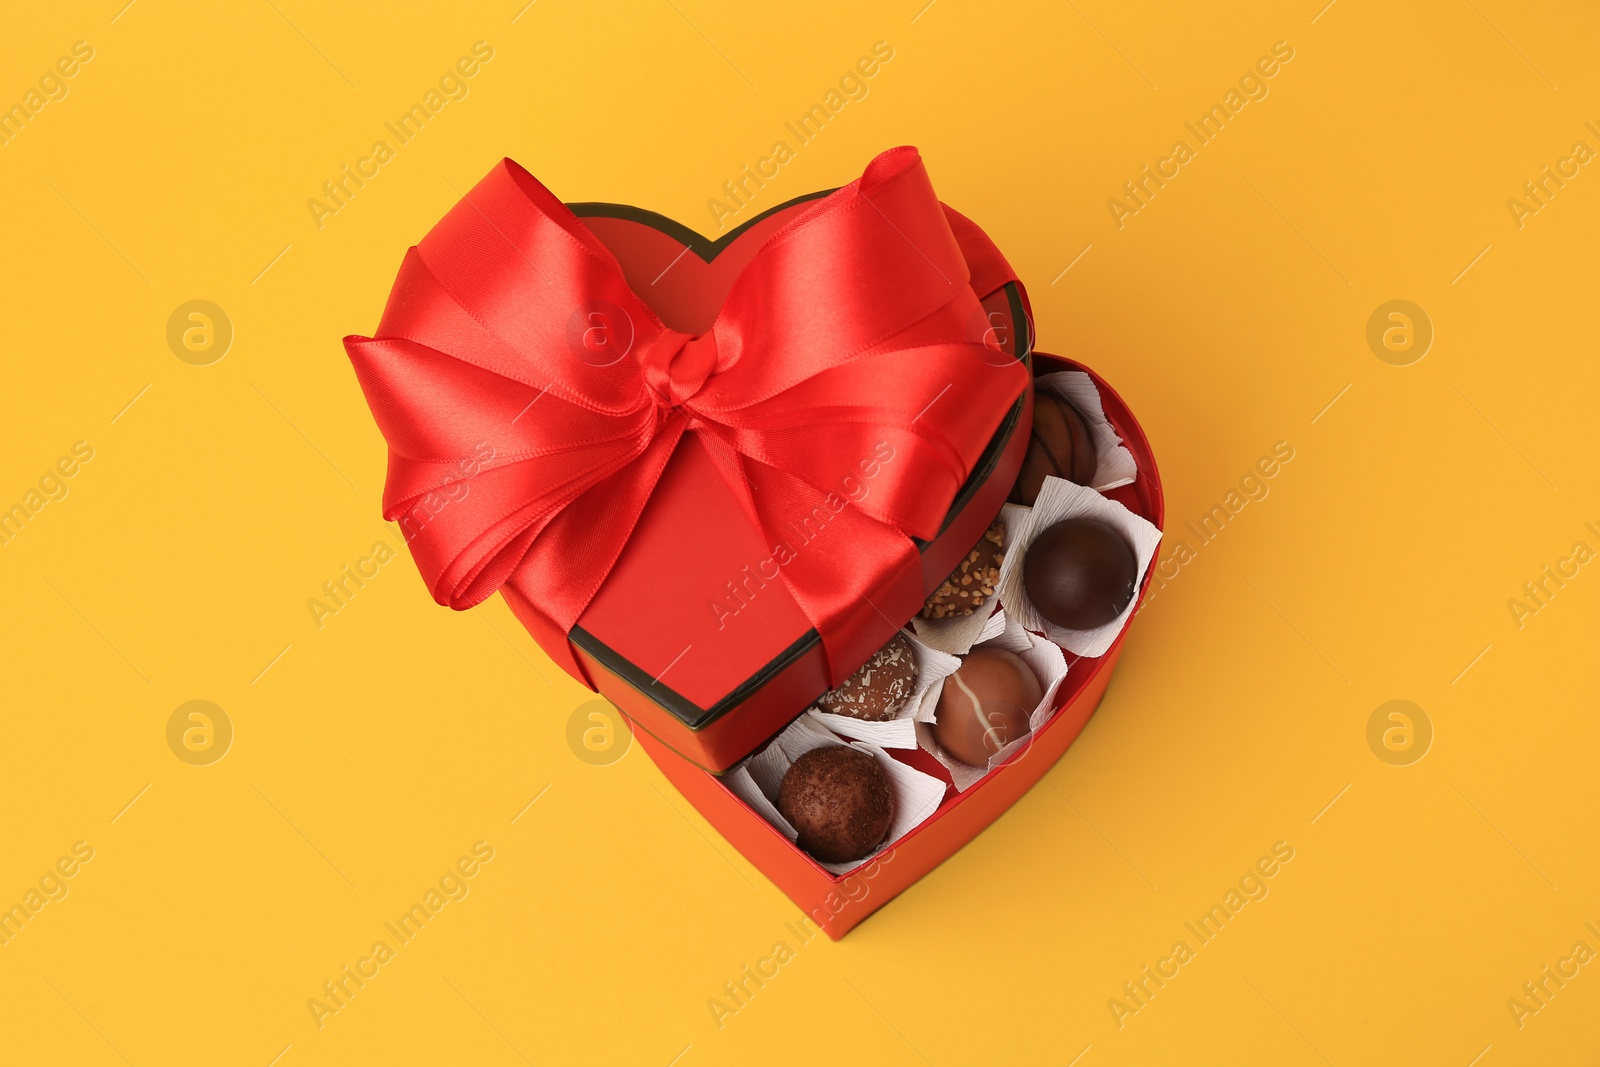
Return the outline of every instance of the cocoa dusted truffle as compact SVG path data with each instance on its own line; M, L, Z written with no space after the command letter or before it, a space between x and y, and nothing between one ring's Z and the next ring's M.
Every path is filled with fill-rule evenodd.
M1060 521L1044 529L1030 544L1023 561L1023 585L1027 597L1042 616L1054 624L1071 630L1090 630L1115 620L1126 608L1136 593L1138 566L1134 551L1118 530L1100 520L1080 517Z
M895 717L915 692L918 673L917 663L911 643L903 633L897 633L888 643L870 657L866 663L836 688L822 695L817 702L823 710L867 721L884 721Z
M1096 447L1087 419L1069 402L1052 392L1037 390L1034 395L1034 417L1029 445L1016 483L1010 497L1012 503L1033 506L1047 476L1059 477L1084 486L1091 485L1097 463Z
M1020 657L1004 649L989 647L976 649L964 658L959 669L944 680L932 733L945 752L961 762L980 767L1006 745L1030 732L1029 718L1044 695L1036 674Z
M1004 526L997 521L988 530L957 568L941 584L927 600L920 614L923 618L936 619L970 615L986 602L998 585L1003 552Z
M822 862L843 863L863 858L882 843L890 827L894 810L893 789L888 775L870 754L846 745L826 745L808 751L795 760L779 784L777 809L798 832L798 846Z

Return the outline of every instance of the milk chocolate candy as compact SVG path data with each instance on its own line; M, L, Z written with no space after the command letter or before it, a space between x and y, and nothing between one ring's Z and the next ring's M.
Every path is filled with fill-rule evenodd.
M1035 503L1047 476L1059 477L1084 486L1091 485L1097 464L1096 446L1086 418L1069 402L1051 392L1040 390L1035 392L1034 418L1030 442L1016 483L1010 497L1011 502L1031 506Z
M964 763L981 767L1006 745L1030 732L1029 718L1044 696L1038 677L1020 657L1002 648L979 648L964 657L960 669L944 680L933 727L934 737L947 754Z

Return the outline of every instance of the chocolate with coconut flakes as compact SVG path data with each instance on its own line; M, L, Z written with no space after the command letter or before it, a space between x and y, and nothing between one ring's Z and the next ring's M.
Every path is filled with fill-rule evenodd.
M911 644L903 633L897 633L893 638L839 686L818 698L817 704L825 711L866 721L879 722L894 718L915 693L918 676L918 666Z

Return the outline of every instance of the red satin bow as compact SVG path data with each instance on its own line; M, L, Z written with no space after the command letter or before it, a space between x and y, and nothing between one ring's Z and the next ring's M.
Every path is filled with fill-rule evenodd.
M876 157L860 179L828 196L769 239L735 282L712 328L696 338L671 330L631 291L614 257L562 203L516 163L504 159L406 256L375 338L346 337L345 346L390 451L383 515L391 521L414 512L420 500L444 500L407 541L434 598L456 609L471 607L509 583L540 613L531 629L552 658L585 683L566 636L606 580L670 458L687 433L696 435L768 544L816 508L837 504L840 481L886 441L896 452L861 503L830 515L829 536L780 570L790 592L820 633L835 685L873 650L860 647L864 590L911 588L911 602L885 608L909 616L922 595L915 538L931 539L1005 413L1027 385L1025 368L984 346L979 297L1014 279L1009 267L975 225L939 205L915 148L898 148ZM570 337L600 307L622 309L635 334L628 355L604 367Z

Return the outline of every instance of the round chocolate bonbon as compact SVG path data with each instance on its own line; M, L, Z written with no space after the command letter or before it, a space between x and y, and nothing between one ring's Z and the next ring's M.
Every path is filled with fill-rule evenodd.
M916 658L910 641L902 632L897 634L854 673L837 687L818 698L817 703L824 711L849 716L866 721L883 721L894 718L915 692L918 673Z
M1018 478L1010 498L1011 502L1031 506L1035 503L1047 476L1059 477L1084 486L1091 485L1096 469L1097 455L1093 436L1086 419L1075 406L1052 392L1037 390L1034 395L1034 417L1030 440Z
M1134 550L1119 531L1101 520L1081 517L1063 520L1046 528L1030 544L1023 559L1023 585L1026 595L1039 614L1052 623L1070 630L1091 630L1115 620L1125 610L1137 591L1138 565Z
M780 783L776 808L798 833L798 846L822 862L843 863L863 858L883 842L892 821L894 807L893 788L887 773L870 754L846 745L825 745L806 752L793 762Z
M1030 731L1030 716L1042 699L1043 690L1033 670L1019 656L998 647L979 648L964 657L959 669L944 680L932 732L945 753L966 764L983 767L993 754Z

